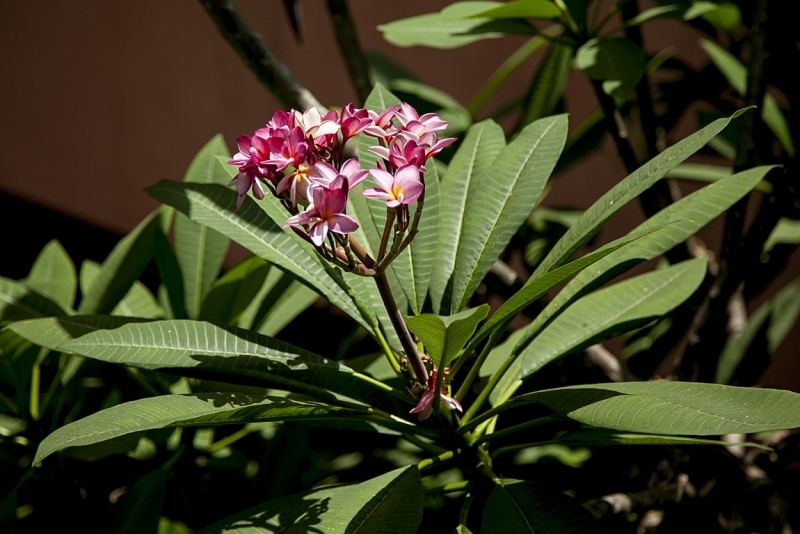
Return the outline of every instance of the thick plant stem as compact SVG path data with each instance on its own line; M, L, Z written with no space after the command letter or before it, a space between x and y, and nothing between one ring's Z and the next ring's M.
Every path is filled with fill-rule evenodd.
M376 274L374 278L380 294L388 313L393 326L400 340L415 376L421 383L425 384L428 380L428 373L417 350L416 345L408 329L397 305L385 274L383 272Z
M238 9L232 0L200 0L201 4L221 33L248 67L283 107L305 110L313 106L321 110L326 110L313 95L297 81L290 71L272 52L266 45L260 35L252 27L249 22Z

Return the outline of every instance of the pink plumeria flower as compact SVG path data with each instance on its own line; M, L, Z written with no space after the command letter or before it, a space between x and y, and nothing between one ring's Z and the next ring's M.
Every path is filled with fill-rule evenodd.
M356 159L351 158L342 165L341 170L337 171L333 166L325 162L317 162L312 169L308 177L312 182L317 183L331 189L342 189L347 179L347 190L349 190L365 180L369 172L368 170L361 169L359 163Z
M334 111L329 111L323 118L317 109L313 107L301 114L299 111L293 111L296 125L301 127L306 137L310 137L313 139L323 136L337 133L340 129L338 122L338 114Z
M440 115L433 113L429 113L419 117L417 110L407 103L403 102L395 114L403 127L404 130L411 132L419 136L429 132L434 132L444 130L447 126L447 122L441 119Z
M369 147L368 150L386 160L393 166L397 168L407 165L415 165L419 167L422 172L426 172L424 165L426 161L426 147L417 145L417 141L408 137L402 135L398 135L390 142L389 147L377 146Z
M393 208L416 201L423 192L424 186L419 180L419 168L415 165L406 165L397 170L394 176L384 170L376 168L368 170L380 187L363 189L362 193L363 197L385 200L388 208Z
M281 110L277 110L266 126L269 129L276 130L285 129L287 132L296 126L295 121L295 117L292 112L288 112Z
M418 417L419 421L423 421L429 418L433 410L433 402L435 394L437 375L436 370L433 370L425 392L417 405L408 413L419 413ZM452 410L463 411L462 407L456 399L448 396L444 393L445 389L443 387L440 391L440 401Z
M273 135L266 141L269 147L269 157L264 162L265 164L274 165L279 173L283 171L290 166L298 167L305 162L308 151L308 145L306 144L303 129L299 127L295 127L285 132L278 130L273 131Z
M315 184L310 190L312 197L312 201L305 211L288 219L283 227L309 225L308 231L312 242L317 246L322 246L329 231L341 234L348 234L358 229L358 224L350 217L343 213L346 207L346 192L342 189L329 189L323 186Z
M274 168L261 165L262 160L268 156L269 152L266 141L262 138L257 136L240 136L237 140L239 151L227 164L239 167L239 173L229 182L227 186L236 185L239 197L237 203L237 210L239 209L248 191L252 188L253 194L258 200L264 199L264 191L260 182L274 174Z
M344 143L350 138L364 131L367 127L371 126L373 122L366 109L355 109L352 103L343 107L340 120L341 130Z
M388 108L379 114L369 109L368 114L373 123L362 131L368 136L387 139L396 134L398 130L392 123L392 120L399 106L393 106Z

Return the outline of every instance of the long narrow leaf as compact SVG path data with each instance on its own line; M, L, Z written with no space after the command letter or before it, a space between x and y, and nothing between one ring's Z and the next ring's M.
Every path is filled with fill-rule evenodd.
M506 144L502 128L489 118L470 127L463 142L455 154L441 182L441 210L438 245L430 285L430 291L434 313L451 313L449 294L446 297L447 287L454 268L462 229L466 216L466 206L469 193L476 190L480 178L494 161L497 155Z
M344 408L313 401L303 401L264 395L249 395L241 393L208 393L189 395L172 395L141 399L112 407L79 420L56 430L40 443L35 456L35 462L40 462L53 453L64 448L94 444L128 434L146 430L184 426L212 426L238 423L297 420L329 419L365 412L351 408Z
M558 115L539 120L527 126L518 137L500 152L492 168L491 177L484 177L467 201L466 211L469 215L462 228L453 276L453 289L452 310L457 311L463 308L492 265L505 248L511 238L533 209L563 149L567 136L567 115Z
M178 213L175 218L174 229L175 255L181 270L184 287L185 309L189 318L199 318L203 300L217 276L228 249L229 239L218 232L206 226L191 221L183 214ZM214 137L200 150L191 163L183 180L188 182L226 185L230 180L229 175L218 162L217 157L231 157L222 136L218 134Z
M236 211L237 192L215 184L178 183L163 180L156 185L147 188L147 192L155 198L175 207L196 222L207 225L219 231L260 257L286 271L290 272L370 330L370 325L366 323L348 295L327 273L316 257L309 254L278 226L254 200L246 198L240 210Z
M541 274L551 270L565 263L596 234L605 223L625 204L639 195L698 150L744 111L740 111L727 118L719 119L669 148L632 173L594 203L567 232L535 270L535 274Z
M77 288L77 278L75 268L69 256L57 240L53 240L46 244L37 258L25 282L29 286L42 295L50 298L66 310L72 309L75 299Z
M651 321L669 312L688 298L699 286L706 274L706 258L698 258L664 269L638 276L593 293L577 301L561 314L534 339L523 351L520 378L527 377L558 357L588 345L604 340Z
M199 534L219 534L223 533L254 534L312 530L332 534L345 534L349 533L370 534L388 533L399 534L415 534L422 520L423 502L423 488L418 471L415 466L407 466L356 485L321 488L267 502L225 519L201 530Z
M0 321L16 321L26 319L60 315L64 315L65 311L57 303L34 291L23 283L0 277Z
M517 397L477 418L469 424L473 426L508 409L534 403L543 405L578 422L596 427L624 432L700 436L761 432L800 427L800 394L788 391L763 388L745 388L712 384L668 382L631 382L625 383L581 385L534 392Z
M157 210L145 219L130 233L118 243L104 262L99 273L83 297L77 311L82 314L109 314L123 297L127 294L131 287L153 257L154 253L155 232L160 230L161 220L166 213L162 210Z
M494 487L487 502L482 522L482 531L500 534L590 534L603 532L599 525L591 513L570 497L561 492L552 489L540 483L527 481L504 481Z

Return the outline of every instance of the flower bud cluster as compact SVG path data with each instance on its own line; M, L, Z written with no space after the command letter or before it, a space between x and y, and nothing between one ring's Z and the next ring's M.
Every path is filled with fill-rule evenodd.
M238 173L229 185L237 185L239 198L237 210L249 190L259 200L264 198L266 188L280 200L290 215L285 224L314 245L322 256L339 265L354 265L346 236L357 229L358 225L346 212L348 192L371 175L379 187L363 188L362 195L367 198L385 201L387 208L395 211L398 235L402 236L409 226L408 204L424 199L424 175L428 159L437 154L456 139L438 139L437 132L446 128L447 123L434 113L420 116L412 106L402 103L378 113L348 105L339 112L333 110L321 115L315 107L305 111L277 111L269 122L250 136L242 136L237 139L239 151L228 164L238 167ZM345 144L359 133L376 139L377 145L368 149L378 157L375 168L363 169L355 158L344 160Z

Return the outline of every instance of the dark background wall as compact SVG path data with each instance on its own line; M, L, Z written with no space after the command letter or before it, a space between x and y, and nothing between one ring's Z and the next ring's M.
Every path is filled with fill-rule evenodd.
M73 256L101 260L114 243L117 235L127 232L158 204L141 191L161 178L180 179L194 153L216 133L223 133L231 149L236 137L263 125L279 106L246 69L195 0L83 1L30 0L0 3L0 217L8 244L0 254L0 275L23 277L43 243L57 236ZM466 105L498 64L526 40L521 37L486 40L452 51L422 48L400 49L385 42L376 28L378 24L440 9L450 0L393 2L369 0L349 1L363 46L403 64L420 80L445 91ZM305 43L295 42L281 0L238 0L237 4L273 50L324 105L344 105L354 96L334 39L324 0L304 0ZM626 174L608 142L593 156L560 175L545 202L551 206L585 208ZM697 45L699 35L684 24L658 21L645 27L645 47L652 53L672 45L680 58L697 67L708 61ZM800 336L795 332L761 382L800 390L797 359ZM573 128L598 105L583 75L573 71L565 97ZM534 66L533 62L513 74L486 109L492 109L523 91ZM614 218L601 237L609 240L643 220L637 204L631 203ZM786 271L753 305L757 304L800 272L800 258L796 253ZM699 235L712 249L718 246L721 233L718 221ZM689 112L675 135L676 139L696 129ZM244 255L242 249L233 249L231 261Z

